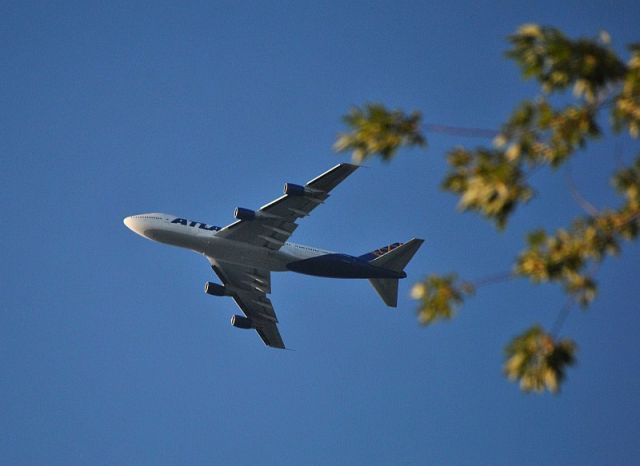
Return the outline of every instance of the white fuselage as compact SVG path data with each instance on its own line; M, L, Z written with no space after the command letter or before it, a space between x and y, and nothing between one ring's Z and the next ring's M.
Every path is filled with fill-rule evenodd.
M220 228L199 222L187 220L186 223L174 223L176 216L158 213L131 216L124 219L125 225L134 232L148 239L175 246L189 249L219 261L273 271L286 271L289 263L333 253L332 252L308 246L287 242L278 250L273 250L223 238L217 234Z

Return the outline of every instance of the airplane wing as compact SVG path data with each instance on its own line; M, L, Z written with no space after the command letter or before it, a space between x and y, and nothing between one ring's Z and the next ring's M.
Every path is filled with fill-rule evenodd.
M266 345L277 348L285 348L284 344L277 327L277 318L270 300L266 294L271 292L270 271L232 264L222 263L212 258L208 258L213 270L225 286L232 294L232 298L247 317L251 319L260 337Z
M296 221L300 218L307 216L317 206L325 201L329 196L329 192L359 167L348 163L341 163L306 183L304 187L290 184L285 185L285 194L260 208L251 220L239 220L225 227L217 232L217 236L274 250L278 250L288 239L297 227Z

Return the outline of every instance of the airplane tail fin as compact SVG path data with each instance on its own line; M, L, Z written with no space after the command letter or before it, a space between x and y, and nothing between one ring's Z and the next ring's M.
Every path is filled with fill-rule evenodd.
M370 252L363 255L359 256L359 258L370 262L375 259L397 248L403 244L399 242L397 242L386 246L385 246Z
M388 307L397 307L398 285L399 279L377 279L373 278L368 280L385 303Z
M373 265L392 270L401 273L425 240L414 238L403 244L397 243L387 247L389 251L379 254L369 261ZM398 279L377 279L373 278L368 280L382 299L389 307L397 307L398 285ZM374 255L385 248L369 253Z

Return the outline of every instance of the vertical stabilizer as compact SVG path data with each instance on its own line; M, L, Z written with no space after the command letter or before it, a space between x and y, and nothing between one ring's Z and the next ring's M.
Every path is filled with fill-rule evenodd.
M397 307L398 285L399 279L368 279L376 291L383 300L387 306L392 307Z

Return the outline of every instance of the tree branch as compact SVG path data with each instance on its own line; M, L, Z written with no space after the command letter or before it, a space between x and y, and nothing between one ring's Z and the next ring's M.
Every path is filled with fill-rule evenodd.
M464 137L487 138L495 138L499 133L499 131L490 129L461 127L437 124L424 124L423 128L425 132L438 133Z
M501 272L490 275L471 281L470 282L472 286L476 288L487 285L506 282L517 277L510 271L506 272Z
M578 205L588 214L593 217L597 216L599 214L599 210L582 195L578 189L572 176L570 167L568 165L565 174L565 179L569 190L572 196Z

